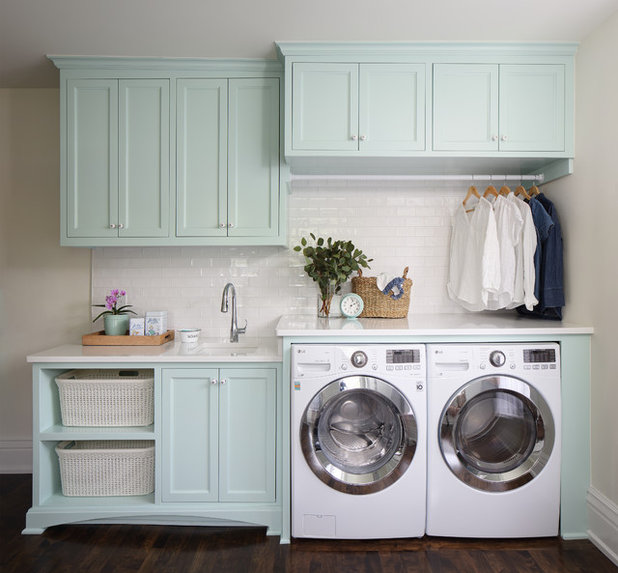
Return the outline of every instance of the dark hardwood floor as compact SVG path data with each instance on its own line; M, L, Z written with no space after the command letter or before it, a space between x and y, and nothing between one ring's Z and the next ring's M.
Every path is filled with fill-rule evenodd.
M525 540L457 540L426 537L420 540L344 541L295 540L289 545L279 545L279 537L267 537L263 528L225 529L190 527L108 525L78 525L53 527L36 536L21 536L26 513L31 501L31 477L27 475L0 475L0 573L7 573L82 573L166 573L170 572L193 573L264 573L281 572L304 573L552 573L617 573L618 569L588 541L563 541L557 538Z

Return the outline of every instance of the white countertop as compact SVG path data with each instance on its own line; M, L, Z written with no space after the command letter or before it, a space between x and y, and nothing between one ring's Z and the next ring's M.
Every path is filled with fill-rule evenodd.
M60 346L26 356L27 361L33 363L54 363L67 362L71 363L112 362L126 363L131 362L190 363L235 362L281 362L281 339L272 337L258 339L244 338L237 344L212 339L200 338L197 344L191 345L175 341L169 342L159 346L84 346L77 344Z
M487 313L463 313L459 314L423 314L411 315L403 319L387 319L371 318L355 319L335 318L325 319L312 315L282 316L276 327L277 336L293 337L334 335L358 337L393 336L429 336L460 335L464 336L487 335L548 335L593 334L593 327L539 319L531 319L519 316L514 313L507 314Z

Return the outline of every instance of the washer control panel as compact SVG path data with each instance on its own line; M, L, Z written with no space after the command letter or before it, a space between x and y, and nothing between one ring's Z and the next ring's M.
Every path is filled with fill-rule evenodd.
M403 377L424 378L426 371L425 346L421 344L376 344L366 345L344 344L339 345L303 344L299 345L293 344L292 349L292 376L296 379L315 379L340 375L368 375L381 376L388 380L389 377Z

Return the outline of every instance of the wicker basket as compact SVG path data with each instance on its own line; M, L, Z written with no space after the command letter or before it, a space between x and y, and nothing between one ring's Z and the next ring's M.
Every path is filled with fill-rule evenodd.
M67 441L57 445L56 449L59 459L62 493L66 496L125 496L149 494L154 491L154 441Z
M153 423L154 401L154 374L151 370L85 369L69 371L57 377L56 382L59 389L62 423L66 426L145 426Z
M396 300L390 297L390 293L385 295L378 289L376 277L363 277L360 268L358 272L358 276L351 279L352 287L352 291L357 294L363 299L364 307L363 311L360 315L361 318L403 318L407 317L410 301L410 296L412 284L412 280L407 278L408 269L410 268L406 267L402 276L404 280L403 288L404 292L402 296Z

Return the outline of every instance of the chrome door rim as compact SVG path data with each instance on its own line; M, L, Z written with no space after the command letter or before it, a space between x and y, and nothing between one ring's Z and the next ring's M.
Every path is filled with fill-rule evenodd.
M520 487L534 479L546 465L553 449L555 438L555 428L551 411L542 395L525 381L512 376L499 375L481 377L468 382L451 396L442 412L438 429L438 439L443 459L451 471L463 482L476 489L492 492L500 492L512 490ZM504 472L482 471L469 463L459 449L456 432L462 415L476 397L497 392L514 395L524 405L535 420L536 438L529 454L518 466Z
M403 394L389 383L379 378L367 376L349 376L332 381L314 396L303 413L299 432L301 449L305 459L315 475L328 486L340 492L357 495L373 493L386 488L399 479L408 468L416 452L418 430L413 408ZM377 470L365 473L356 473L346 472L332 463L322 452L317 435L317 430L321 415L330 400L350 390L359 390L377 393L386 401L391 403L401 425L401 439L392 457Z

